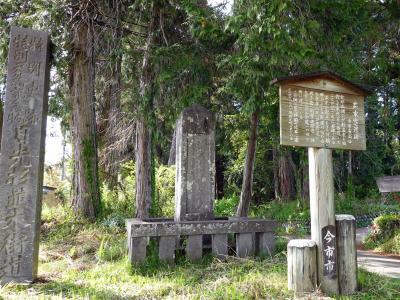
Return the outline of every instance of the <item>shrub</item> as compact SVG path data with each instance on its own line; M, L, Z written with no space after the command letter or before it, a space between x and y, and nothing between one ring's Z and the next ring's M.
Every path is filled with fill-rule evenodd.
M268 202L257 207L252 207L251 214L258 217L269 218L281 221L310 221L310 213L307 205L303 205L303 201L294 201L286 202L275 200L274 201Z
M391 238L381 245L376 247L376 250L380 252L391 253L396 254L400 254L400 230L397 230L392 238Z
M382 237L390 237L394 235L395 230L400 229L400 215L383 215L376 218L373 223L376 229Z
M90 221L84 218L76 217L72 210L69 206L66 205L62 206L61 205L54 207L50 208L46 206L43 207L42 212L41 225L42 239L48 242L58 242L62 241L67 237L72 237L78 233L83 228L90 225Z
M130 218L134 216L135 208L135 204L134 200L135 198L130 195L130 192L127 196L126 191L116 190L110 190L105 184L101 188L102 201L101 204L102 205L101 216L104 219L108 219L112 217L116 217L125 219L126 218Z
M380 251L392 253L398 253L400 248L399 242L400 240L400 215L383 215L376 218L373 222L370 233L365 240L364 245L366 248L373 249Z
M275 254L276 253L285 253L287 252L287 248L288 240L282 237L277 237L276 242Z
M233 195L229 197L225 197L221 199L217 199L214 204L214 214L217 216L235 216L236 214L236 210L239 202L239 198L237 195Z
M175 183L175 167L173 166L169 167L164 165L161 165L156 168L155 173L155 197L154 197L151 209L151 215L157 217L171 217L174 215L174 211Z
M73 212L71 208L67 205L60 205L53 207L48 207L47 205L43 205L42 209L41 218L42 223L47 223L55 221L62 222L60 221L66 222L70 222L74 221L75 217Z
M61 181L59 185L57 185L55 193L58 198L64 203L68 203L70 199L71 185L72 184L68 181Z
M105 218L101 223L106 227L110 229L124 228L125 226L125 219L131 216L125 216L120 214L122 213L119 212L114 212L116 213L112 213Z

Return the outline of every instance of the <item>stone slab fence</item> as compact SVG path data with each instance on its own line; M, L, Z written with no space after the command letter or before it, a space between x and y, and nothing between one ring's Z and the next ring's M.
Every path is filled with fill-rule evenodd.
M130 219L126 220L126 224L128 232L128 246L129 258L132 263L140 263L145 260L147 252L148 238L158 238L159 259L168 263L174 262L175 256L175 250L177 250L177 239L182 238L186 239L186 243L185 250L187 258L191 261L195 261L201 259L203 254L203 248L207 247L203 242L206 236L211 236L211 247L213 255L220 257L228 256L228 234L235 234L235 252L238 257L247 257L256 255L267 256L273 253L275 245L275 230L277 225L276 221L252 218L239 218L229 219L223 220L191 221L174 222L173 220L157 219L149 219L145 220L137 219Z

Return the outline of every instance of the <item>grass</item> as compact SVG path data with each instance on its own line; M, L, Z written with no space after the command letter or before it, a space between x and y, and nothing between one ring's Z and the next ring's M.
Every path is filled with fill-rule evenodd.
M0 299L199 299L293 299L293 293L287 290L285 246L280 247L281 252L272 258L262 259L241 259L231 258L224 262L207 255L197 264L188 263L182 256L178 257L176 266L172 268L159 262L156 258L154 250L144 265L133 267L129 266L125 252L125 233L123 228L106 226L101 222L93 224L82 221L75 221L69 212L45 212L42 227L43 232L40 253L39 275L38 282L32 285L10 284L0 288ZM391 279L360 270L359 273L360 291L351 297L342 299L400 299L400 280Z

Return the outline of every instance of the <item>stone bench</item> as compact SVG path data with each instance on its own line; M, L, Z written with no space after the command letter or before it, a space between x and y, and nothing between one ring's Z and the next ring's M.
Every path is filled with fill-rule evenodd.
M129 259L132 264L140 263L144 262L147 252L146 250L149 238L158 238L159 256L160 260L173 264L175 260L175 251L177 248L177 239L180 237L186 237L186 243L185 250L187 258L191 261L195 261L201 259L203 254L203 236L207 235L211 236L211 247L213 255L221 257L228 255L228 234L235 234L236 244L236 256L243 257L258 255L271 255L274 250L275 244L275 231L277 224L275 221L262 219L250 218L221 218L213 220L176 222L172 219L160 218L149 219L130 219L126 220L126 224L128 235L128 245Z

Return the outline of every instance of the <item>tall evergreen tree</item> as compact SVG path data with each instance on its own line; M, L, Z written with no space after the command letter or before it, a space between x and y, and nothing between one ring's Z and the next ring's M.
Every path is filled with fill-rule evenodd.
M69 24L71 33L71 42L69 72L69 97L72 110L71 127L73 142L74 167L73 182L72 205L73 209L76 214L91 218L95 218L98 214L100 210L100 200L98 170L95 106L95 83L94 30L95 2L89 0L87 1L71 1L72 14L72 18Z

